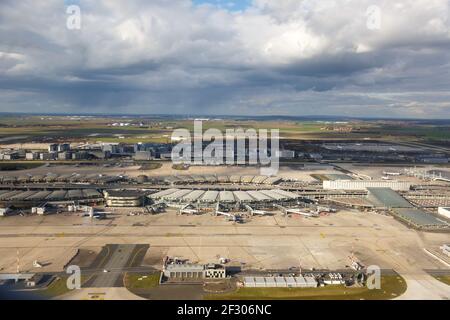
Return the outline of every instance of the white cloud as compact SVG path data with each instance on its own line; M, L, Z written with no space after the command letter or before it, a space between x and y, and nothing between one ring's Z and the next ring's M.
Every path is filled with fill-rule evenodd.
M435 111L440 116L450 117L446 96L434 102L426 92L444 91L449 87L450 41L449 2L441 0L380 0L302 0L255 0L251 8L235 12L208 5L195 6L188 0L163 1L80 0L83 27L78 31L65 29L67 15L62 1L52 0L44 3L28 0L19 1L5 0L0 3L0 89L8 90L8 100L0 98L0 111L18 110L26 111L38 100L52 105L54 109L63 104L68 106L66 111L122 110L126 106L132 112L178 112L221 113L231 110L243 113L266 112L295 114L312 113L335 114L342 111L342 105L348 104L353 110L359 106L359 114L371 114L370 108L376 105L394 109L399 103L414 114L429 103L438 106ZM380 30L367 29L366 9L375 3L381 9ZM387 105L383 96L391 91L411 93L402 97L391 96ZM358 91L371 97L368 104L363 98L343 93ZM420 105L413 104L417 99L414 92L423 93ZM22 92L35 92L31 98ZM10 96L15 91L16 100Z

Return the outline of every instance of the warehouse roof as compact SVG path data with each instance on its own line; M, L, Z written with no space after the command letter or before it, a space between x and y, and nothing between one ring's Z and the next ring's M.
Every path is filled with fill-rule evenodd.
M419 209L409 208L401 208L399 209L394 209L394 212L400 217L407 221L419 226L444 226L449 224L428 213L424 211Z
M169 264L165 266L165 268L167 271L178 272L199 272L204 270L204 266L203 265L195 264L185 263L183 264Z
M395 208L414 208L409 202L396 192L390 188L367 188L368 192L368 200L378 207Z
M334 180L332 181L341 180L352 180L354 179L350 176L345 174L325 174L324 176L329 180Z

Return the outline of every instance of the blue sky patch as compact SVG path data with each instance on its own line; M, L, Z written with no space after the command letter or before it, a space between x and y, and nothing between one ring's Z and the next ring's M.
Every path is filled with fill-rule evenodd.
M242 11L246 9L251 6L252 0L192 0L195 5L209 4L220 8L223 9L231 11Z

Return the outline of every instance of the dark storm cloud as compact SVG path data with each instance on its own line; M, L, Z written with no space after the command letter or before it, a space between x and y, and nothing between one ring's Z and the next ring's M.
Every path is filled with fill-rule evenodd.
M450 85L450 30L448 2L440 0L392 1L385 0L377 1L381 14L381 25L375 30L368 28L366 10L373 2L366 0L276 1L256 0L244 10L226 10L225 6L196 5L187 0L159 1L77 1L82 11L82 30L67 30L65 7L75 2L51 0L41 4L30 0L18 1L1 1L0 9L0 111L87 112L224 114L274 114L287 115L326 114L377 115L381 112L387 116L450 117L449 89Z

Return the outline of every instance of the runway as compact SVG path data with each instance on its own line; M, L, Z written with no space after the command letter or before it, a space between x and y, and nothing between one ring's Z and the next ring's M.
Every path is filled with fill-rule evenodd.
M141 262L144 255L148 248L148 246L131 244L121 244L117 245L106 245L91 267L103 268L104 272L93 276L83 287L102 288L120 287L123 286L123 275L126 268L133 267L137 267Z

